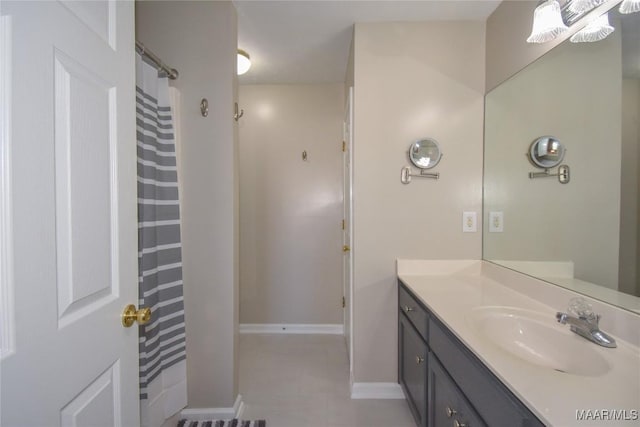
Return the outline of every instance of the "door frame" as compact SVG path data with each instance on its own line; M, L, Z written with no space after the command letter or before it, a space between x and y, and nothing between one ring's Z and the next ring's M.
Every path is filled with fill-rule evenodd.
M343 234L343 242L351 249L346 256L347 258L349 278L343 264L343 295L348 296L348 304L344 307L343 314L343 325L345 329L345 334L348 334L348 349L350 380L353 376L353 250L353 155L352 151L353 147L353 86L349 86L347 94L347 98L345 108L345 120L343 123L343 141L345 144L345 149L343 153L343 181L343 216L345 223ZM349 237L345 242L345 233ZM345 187L348 191L344 191Z

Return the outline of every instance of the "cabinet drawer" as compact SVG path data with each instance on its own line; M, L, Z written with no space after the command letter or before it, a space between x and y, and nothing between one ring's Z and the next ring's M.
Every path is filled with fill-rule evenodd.
M427 330L428 332L428 316L427 312L409 292L399 280L399 287L398 285L399 293L398 298L399 308L402 313L404 313L418 331L424 340L428 339Z
M543 425L488 369L478 358L474 355L436 319L432 317L429 327L429 344L432 351L440 361L446 361L446 369L450 376L459 388L463 390L467 399L487 425L494 427L530 427Z
M474 427L484 427L485 425L479 416L468 402L462 393L442 367L433 353L430 353L429 364L429 397L428 401L430 405L428 410L430 418L429 427L453 427L457 426Z

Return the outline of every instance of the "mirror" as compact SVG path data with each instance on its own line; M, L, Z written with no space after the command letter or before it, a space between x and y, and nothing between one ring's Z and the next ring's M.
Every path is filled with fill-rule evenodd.
M484 212L483 258L487 260L624 308L640 313L640 39L640 13L620 14L616 5L609 13L609 20L615 31L602 41L590 43L573 43L565 41L487 94L485 101ZM559 185L553 180L529 180L530 160L543 169L561 163L564 150L553 148L554 140L569 148L566 155L572 173L570 185Z
M555 138L551 136L544 136L534 140L530 147L529 153L530 161L536 166L545 169L550 169L560 164L564 158L565 150L564 146Z
M436 140L430 138L425 139L412 143L409 149L409 157L411 161L417 168L424 169L429 169L435 167L439 162L442 155L438 144Z

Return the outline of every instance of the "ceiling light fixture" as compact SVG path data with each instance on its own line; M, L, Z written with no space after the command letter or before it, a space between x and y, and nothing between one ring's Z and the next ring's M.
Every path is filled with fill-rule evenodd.
M608 13L605 13L597 18L571 37L570 41L574 43L591 42L596 42L604 39L615 30L609 23Z
M237 74L242 75L246 73L251 67L251 62L249 54L245 51L241 49L237 49Z
M562 19L560 6L557 0L547 0L538 5L534 12L534 17L531 35L527 39L527 43L544 43L554 39L568 28L564 23Z
M620 6L619 11L624 14L628 14L638 12L640 12L640 0L623 0Z

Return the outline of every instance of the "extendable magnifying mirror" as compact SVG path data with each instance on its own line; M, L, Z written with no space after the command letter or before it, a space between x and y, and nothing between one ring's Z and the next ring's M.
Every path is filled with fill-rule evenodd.
M544 169L544 172L529 172L529 179L557 176L560 183L565 184L570 181L570 171L568 165L560 165L564 158L566 149L561 142L556 138L552 136L542 136L533 141L529 149L528 158L534 166ZM559 165L558 173L551 174L549 170Z
M430 173L425 171L434 167L438 164L442 157L442 154L438 142L434 139L430 138L426 138L416 141L410 145L408 153L411 163L420 170L420 174L412 174L410 166L405 166L401 172L401 181L403 184L407 184L411 182L411 177L417 177L439 179L439 173Z

